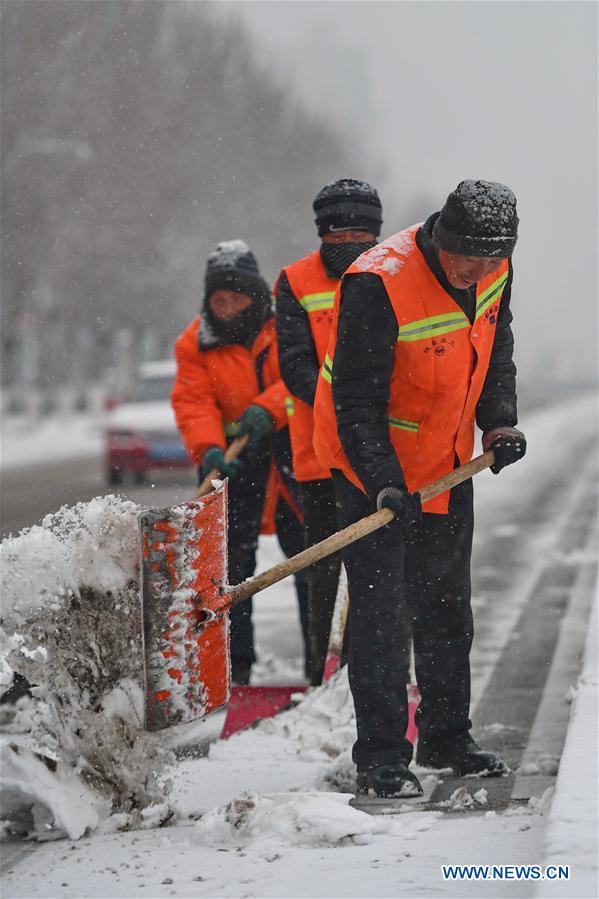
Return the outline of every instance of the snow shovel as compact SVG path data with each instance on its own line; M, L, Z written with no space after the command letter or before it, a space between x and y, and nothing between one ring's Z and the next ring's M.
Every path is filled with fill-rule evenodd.
M221 473L215 468L209 472L197 489L194 500L176 507L159 510L148 510L139 516L141 543L140 571L141 575L142 640L145 689L145 728L153 731L172 724L190 722L227 703L229 697L228 656L229 649L228 620L214 614L211 607L217 599L215 594L212 601L208 598L226 579L225 551L227 533L226 486L222 483L215 491L212 483ZM248 441L249 434L232 441L225 453L225 461L229 462L239 454ZM207 599L202 605L197 600L199 594Z
M395 514L390 509L381 509L268 570L236 586L227 586L226 546L227 524L227 481L206 496L174 508L144 511L139 518L141 537L141 591L145 685L145 727L154 732L170 725L193 721L226 705L230 697L229 629L228 614L233 606L391 522ZM493 450L489 450L419 491L424 503L491 466L494 460Z
M238 731L248 727L259 719L270 717L290 704L293 694L303 692L307 689L307 685L245 685L231 684L226 718L219 739L226 739ZM218 469L212 469L196 490L195 498L199 499L214 490L213 482L222 476ZM249 434L232 441L224 456L226 463L236 458L248 442Z

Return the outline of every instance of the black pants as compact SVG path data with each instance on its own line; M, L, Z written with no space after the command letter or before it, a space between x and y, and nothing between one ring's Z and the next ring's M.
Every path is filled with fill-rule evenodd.
M320 685L323 676L331 624L338 585L341 561L339 554L334 554L307 568L308 592L308 611L310 654L310 681L312 685ZM337 520L335 494L332 479L306 481L301 484L303 501L305 546L309 547L331 535L337 528Z
M256 554L260 529L261 516L265 498L267 478L270 465L270 454L266 453L250 455L243 453L240 458L244 465L238 476L228 481L228 582L233 585L240 583L253 575L256 567ZM252 618L253 598L251 597L233 608L230 613L230 645L232 664L251 665L256 661Z
M448 515L425 514L420 525L403 530L393 523L346 547L343 557L348 576L350 607L349 678L356 711L357 738L352 755L359 771L412 758L412 744L404 738L408 722L408 707L402 653L402 606L408 609L413 638L416 676L422 700L416 714L420 742L437 746L469 732L470 677L469 654L473 636L473 623L470 602L470 565L473 525L473 502L472 481L468 481L452 490ZM333 472L341 528L373 512L369 499L338 471Z
M302 525L286 501L282 497L277 504L275 516L275 524L277 537L280 547L287 558L297 554L304 549L304 537ZM303 640L304 654L304 674L309 678L310 666L310 656L308 610L308 587L306 571L301 571L294 577L298 603L299 617Z

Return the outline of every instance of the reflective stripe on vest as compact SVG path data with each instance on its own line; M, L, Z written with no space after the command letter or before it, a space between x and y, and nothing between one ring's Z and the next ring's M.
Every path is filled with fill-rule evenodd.
M308 314L315 312L332 309L333 308L335 291L327 291L304 295L299 301L301 305Z
M458 311L430 317L405 324L399 327L397 341L411 342L445 334L457 330L470 327L470 322L464 313Z
M482 315L491 304L495 301L497 294L501 292L508 278L509 272L506 271L484 291L481 295L477 297L476 308L476 320Z
M406 420L399 419L388 415L388 421L391 428L396 428L407 431L417 433L419 430L419 426L418 422Z
M293 303L308 322L310 337L306 333L305 351L312 355L312 343L319 371L323 364L329 340L335 296L338 280L328 276L318 249L283 269L293 296ZM313 446L314 426L312 405L291 394L293 412L287 404L287 419L291 441L293 468L297 480L304 482L330 478L330 471L318 463ZM289 382L289 387L294 391L294 385Z
M288 418L294 415L294 399L290 396L285 397L285 407Z
M430 317L405 324L400 327L398 333L398 341L409 342L442 335L471 326L466 314L457 311ZM476 310L475 321L479 318L495 300L504 287L508 277L508 272L504 272L501 276L488 287L476 300Z
M321 370L321 374L323 378L327 383L332 384L333 363L328 354L326 354L324 362Z

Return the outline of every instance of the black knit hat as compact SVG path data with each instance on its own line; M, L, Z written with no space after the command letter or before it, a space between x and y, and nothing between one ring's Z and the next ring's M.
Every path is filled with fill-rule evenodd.
M501 183L478 180L463 180L449 196L433 228L433 240L444 250L460 255L483 257L508 257L512 255L517 240L518 218L516 208L516 197L510 189Z
M261 298L264 294L271 295L268 286L260 274L256 258L246 243L241 240L221 241L208 257L205 276L205 298L209 297L215 290L226 289L244 293L254 298Z
M338 230L363 230L371 232L377 237L380 233L382 222L382 207L377 191L367 183L349 178L343 178L327 184L316 196L313 206L319 236Z

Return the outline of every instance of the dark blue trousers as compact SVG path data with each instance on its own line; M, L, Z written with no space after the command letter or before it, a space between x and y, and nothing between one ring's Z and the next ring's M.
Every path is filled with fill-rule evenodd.
M416 715L420 741L437 746L469 733L470 675L469 654L473 636L470 571L473 524L473 496L471 480L452 490L448 515L424 514L421 524L404 530L393 523L346 547L342 557L347 570L350 601L348 673L356 711L357 737L352 756L360 772L379 765L412 760L412 745L405 737L408 721L408 706L402 648L402 609L407 607L413 637L416 677L422 699ZM344 527L373 512L371 502L340 471L333 471L340 527Z

